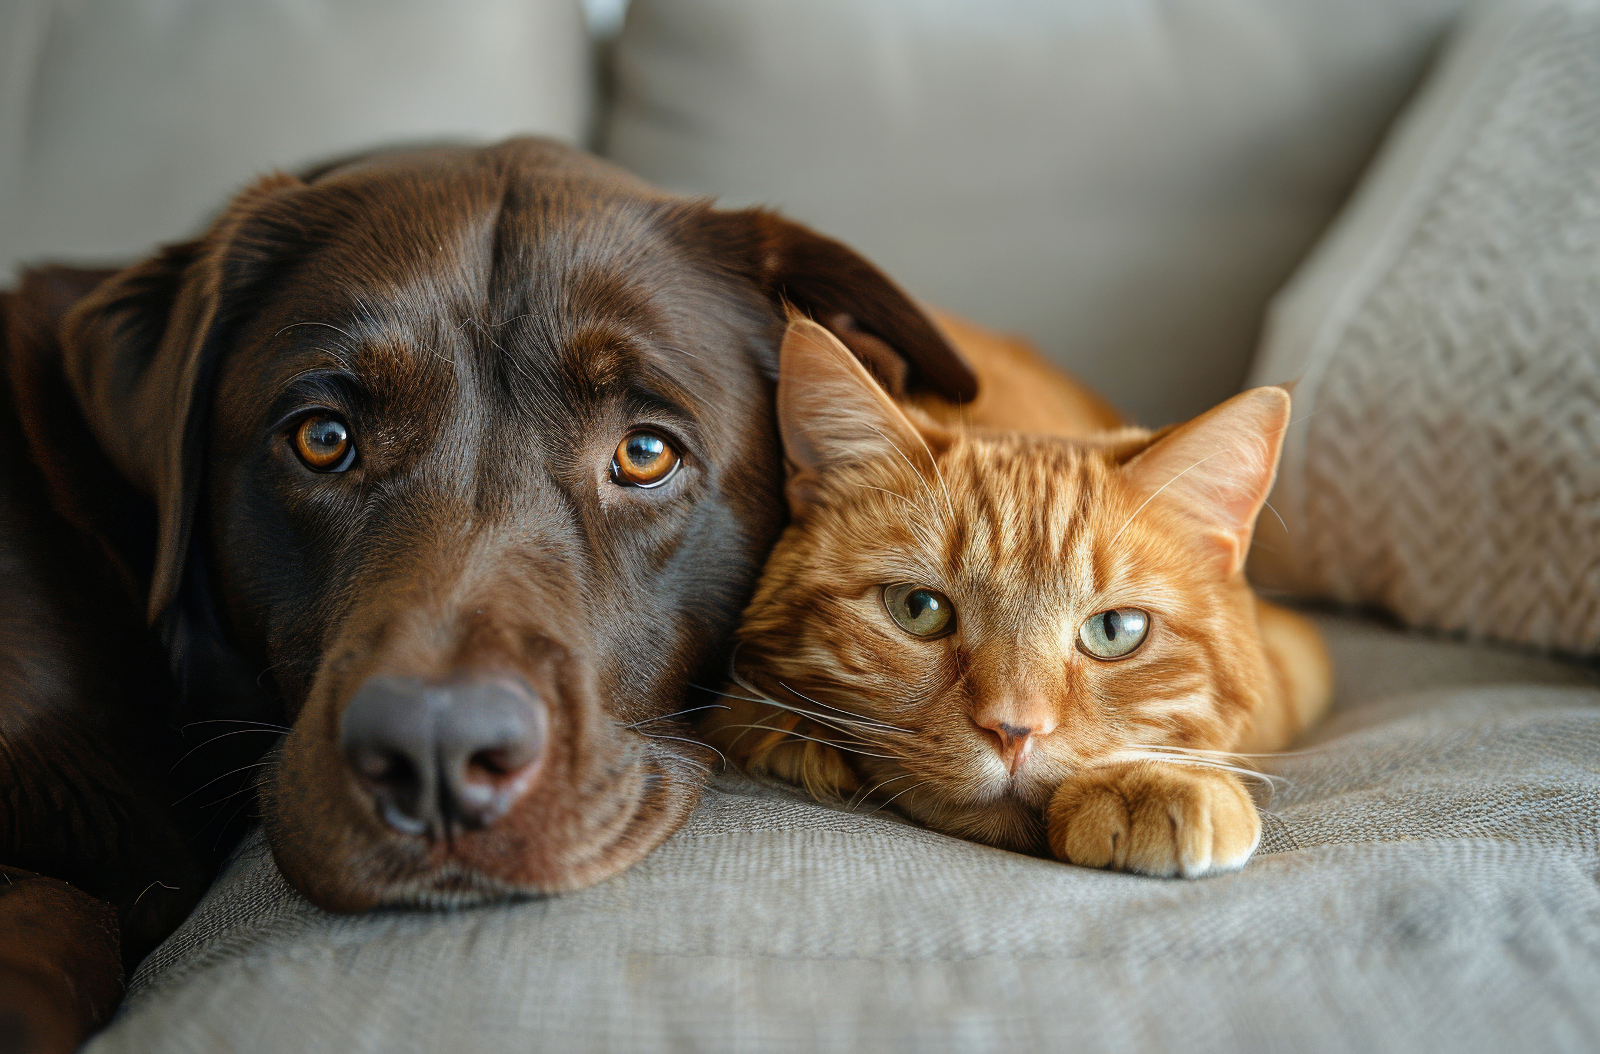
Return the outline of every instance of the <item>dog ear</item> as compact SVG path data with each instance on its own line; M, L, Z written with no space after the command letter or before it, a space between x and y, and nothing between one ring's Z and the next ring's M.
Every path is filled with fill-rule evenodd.
M891 394L901 397L911 387L922 387L954 402L968 402L977 395L978 384L975 372L916 303L877 267L843 244L763 209L723 211L697 206L697 227L714 242L707 247L718 265L736 268L776 302L787 301L831 330L860 359Z
M116 472L155 508L153 559L132 556L128 562L146 576L146 617L172 645L176 627L170 615L183 583L199 490L210 378L217 354L253 291L284 262L292 224L255 222L266 203L304 185L292 176L265 177L237 197L199 240L170 248L102 283L67 314L60 328L61 369L90 432Z
M5 364L12 402L31 459L42 475L52 507L107 558L107 565L127 598L142 608L148 583L153 542L153 516L139 514L143 499L116 470L96 443L61 369L60 326L69 311L102 284L117 275L116 271L47 266L23 271L17 290L5 295Z
M856 355L822 325L802 317L792 317L782 344L775 411L788 465L786 493L792 516L799 518L818 501L819 481L842 466L876 460L901 458L921 473L953 439L946 430L930 422L919 426L883 390Z

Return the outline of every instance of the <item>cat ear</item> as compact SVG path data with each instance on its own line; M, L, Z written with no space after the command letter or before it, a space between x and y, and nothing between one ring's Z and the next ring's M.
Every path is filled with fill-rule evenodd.
M1273 483L1290 414L1290 395L1281 387L1263 387L1244 392L1162 436L1122 468L1140 502L1161 504L1197 522L1215 544L1227 576L1241 570L1249 549L1255 522Z
M831 469L883 458L905 458L918 469L932 462L933 444L943 445L942 429L918 429L854 355L832 332L815 322L792 312L780 352L780 370L776 402L779 428L790 469L786 492L792 514L797 516L815 501L818 480Z

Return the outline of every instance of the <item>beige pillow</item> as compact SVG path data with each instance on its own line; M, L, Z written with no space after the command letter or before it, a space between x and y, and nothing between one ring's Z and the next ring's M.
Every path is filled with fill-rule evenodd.
M1196 414L1236 392L1247 371L1265 306L1336 214L1386 127L1418 80L1459 0L635 0L617 48L617 101L610 120L608 151L621 163L675 190L779 207L860 248L918 296L992 326L1025 333L1136 419L1153 426Z
M1258 579L1308 595L1383 606L1410 624L1585 654L1600 653L1600 4L1587 0L1535 0L1491 6L1472 19L1419 99L1399 124L1352 205L1276 305L1252 382L1297 379L1295 418L1272 502L1289 532L1265 514L1253 569Z

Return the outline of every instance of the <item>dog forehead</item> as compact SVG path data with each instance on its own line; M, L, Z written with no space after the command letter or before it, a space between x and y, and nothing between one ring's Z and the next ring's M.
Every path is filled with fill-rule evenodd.
M600 369L607 358L593 350L630 343L642 348L730 349L741 355L763 322L760 299L685 250L672 225L677 200L638 190L639 183L592 170L595 165L466 164L460 151L368 161L311 185L257 217L262 228L297 230L284 247L276 295L257 307L275 335L297 327L321 327L322 333L292 332L295 344L317 335L323 343L342 344L350 365L394 369L406 358L422 369L480 347L485 354L550 356L561 348ZM717 381L717 367L695 368L693 352L654 356L668 373L707 373L697 381Z

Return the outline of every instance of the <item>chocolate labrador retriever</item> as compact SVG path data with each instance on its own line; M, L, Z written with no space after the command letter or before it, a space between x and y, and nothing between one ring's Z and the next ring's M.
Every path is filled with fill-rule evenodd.
M849 249L762 210L726 211L668 196L597 159L549 141L517 140L488 148L402 151L264 179L238 196L203 236L111 276L40 271L4 302L13 436L11 522L0 540L43 577L5 590L8 604L49 596L77 619L56 619L48 639L0 638L0 662L19 667L36 654L84 675L67 688L21 677L0 700L0 772L25 792L0 799L13 881L36 881L35 898L70 895L45 881L117 862L118 881L79 885L116 904L126 929L139 902L187 908L202 879L177 839L140 728L218 722L247 742L275 722L289 729L253 771L268 840L284 875L316 904L341 912L387 905L443 906L585 886L632 864L678 827L697 800L708 758L679 721L693 683L716 683L730 632L781 522L783 468L770 408L786 301L834 325L887 381L970 398L974 376L919 309L882 274ZM77 794L64 825L87 836L119 824L160 851L118 856L88 838L55 855L34 851L59 804ZM131 595L171 664L172 686L104 643L140 617L125 612ZM84 767L129 774L111 791L66 775ZM24 924L45 908L0 902L0 917ZM37 961L87 954L81 937ZM172 923L156 918L140 934L141 949ZM87 738L106 759L83 761Z

